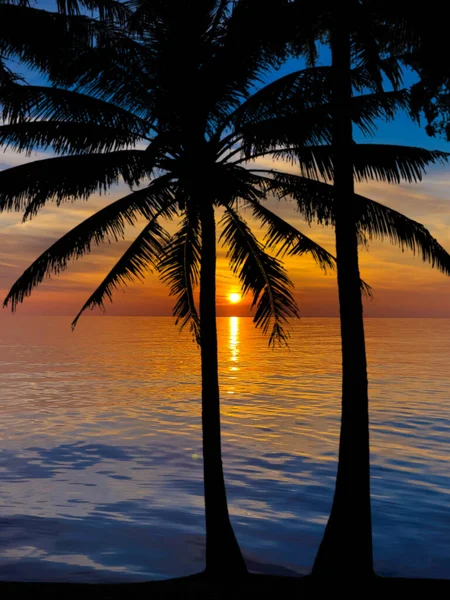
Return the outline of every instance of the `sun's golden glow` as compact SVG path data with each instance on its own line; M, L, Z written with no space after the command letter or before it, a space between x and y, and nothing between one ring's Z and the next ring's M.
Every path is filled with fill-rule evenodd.
M241 298L241 295L238 293L230 293L228 296L230 303L234 303L233 304L240 302Z

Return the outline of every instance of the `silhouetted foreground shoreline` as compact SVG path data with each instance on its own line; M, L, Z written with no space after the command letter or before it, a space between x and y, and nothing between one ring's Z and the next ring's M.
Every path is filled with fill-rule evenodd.
M163 600L180 599L233 599L270 598L275 597L279 600L284 599L304 598L306 593L316 594L319 589L327 589L331 586L346 592L378 592L382 593L423 592L450 592L450 580L434 579L391 578L377 577L369 582L361 580L356 576L339 581L323 580L308 576L294 577L263 575L250 575L243 582L234 582L230 579L223 582L207 579L202 573L191 576L167 580L125 584L48 583L0 582L0 593L12 598L24 594L27 598L29 594L47 598L65 597L65 594L74 594L83 599L107 600L141 598Z

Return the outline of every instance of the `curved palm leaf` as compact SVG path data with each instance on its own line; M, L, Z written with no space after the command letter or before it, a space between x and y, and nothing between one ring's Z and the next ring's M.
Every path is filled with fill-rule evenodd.
M47 121L24 122L5 125L0 125L0 143L5 149L11 148L17 152L25 152L29 154L37 148L44 150L51 149L58 154L72 155L77 154L87 154L103 152L113 152L135 146L141 137L126 130L122 130L101 125L93 124L59 122L55 120Z
M316 262L326 273L328 268L334 270L336 267L336 258L331 254L284 220L262 205L257 203L252 203L253 211L256 217L262 220L263 224L267 225L269 228L265 238L267 247L271 249L278 246L278 250L277 255L300 256L306 253L310 253ZM373 292L371 286L361 279L360 285L362 293L369 298L373 298Z
M308 68L290 73L264 86L253 94L235 110L231 118L238 128L244 124L260 122L269 118L279 117L285 114L290 114L294 111L298 112L307 108L322 104L330 98L329 69L313 68Z
M49 200L55 199L58 205L65 200L86 199L94 192L103 193L112 185L118 183L121 177L128 186L139 185L142 178L151 176L153 166L148 159L148 154L139 150L121 150L121 151L99 154L65 156L35 161L30 163L0 171L0 210L26 210L26 216L34 215Z
M310 108L321 111L323 106L328 113L332 108L325 105L331 100L331 66L315 66L293 72L279 78L258 90L236 109L232 116L232 121L237 124L256 122L269 118L282 116ZM393 105L393 100L398 100L395 109L409 108L409 96L405 90L396 90L392 92L377 91L371 95L366 92L372 88L373 81L364 66L352 69L352 82L354 87L361 95L355 96L352 100L353 110L367 98L366 104L370 103L369 97L377 99L377 106L381 116L391 117ZM392 59L385 59L382 63L388 71L390 67ZM381 111L384 107L387 111L388 115ZM399 60L395 59L394 64L398 65Z
M123 26L126 24L131 15L131 11L128 2L113 0L56 0L57 9L61 14L74 15L78 15L82 14L83 9L91 12L97 14L101 22L116 23Z
M355 217L361 234L371 238L383 239L388 238L392 244L398 245L401 249L408 248L415 253L420 253L423 260L444 273L450 276L450 255L435 239L423 225L386 206L360 195L355 194ZM315 221L325 225L334 225L333 186L322 182L314 181L299 176L273 172L273 183L269 184L269 189L281 198L290 197L294 199L302 216L309 222Z
M117 241L124 238L126 224L133 226L140 215L153 221L156 215L172 216L174 212L173 201L173 196L170 189L166 187L167 181L162 177L145 189L126 196L97 212L72 229L39 256L14 284L4 301L4 307L10 303L14 312L18 303L22 302L45 277L51 274L58 274L66 269L70 260L79 258L90 251L92 243L99 244L106 241ZM158 231L156 224L151 231L154 236ZM160 232L161 243L165 240Z
M274 95L271 106L270 102L263 103L261 107L250 105L256 95L240 106L244 116L237 115L237 134L243 135L244 145L244 161L263 153L275 153L275 157L282 157L294 160L296 150L286 151L282 149L288 147L300 148L326 144L331 148L332 132L332 103L323 103L323 99L314 102L314 96L309 106L309 100L303 102L306 107L300 106L300 100L278 101ZM407 89L398 91L363 95L353 97L349 107L353 122L364 135L373 135L376 129L376 121L380 119L391 120L399 110L409 109L410 98Z
M438 242L422 224L408 218L402 214L381 204L360 195L356 195L358 215L358 223L362 230L367 233L369 239L377 238L381 239L388 238L392 244L398 245L402 250L408 248L415 254L419 254L424 262L430 263L432 267L437 269L446 275L450 275L450 255Z
M285 328L288 318L299 316L297 307L291 292L293 286L281 262L266 253L262 245L255 237L246 223L230 206L226 206L224 215L221 222L223 230L219 239L229 248L227 255L229 259L232 271L236 273L241 283L243 295L249 291L253 292L252 310L255 306L254 324L262 329L266 334L270 330L269 345L287 343L289 335Z
M349 108L352 117L353 123L359 128L363 135L370 136L374 135L376 131L376 121L382 119L386 121L392 120L400 110L406 111L410 111L410 95L408 90L404 89L388 92L366 94L352 97ZM323 108L328 109L331 116L332 108L330 104Z
M78 53L66 65L64 70L56 81L68 86L73 86L74 90L96 99L103 100L132 113L137 117L144 118L148 123L149 128L154 119L155 92L158 88L158 80L155 73L148 74L148 69L154 62L151 57L145 61L148 50L144 45L134 44L132 40L118 36L114 41L114 47L102 47L90 48Z
M213 95L217 104L222 107L223 115L227 114L240 103L241 99L246 96L260 74L266 69L279 64L281 56L285 55L290 36L287 13L292 8L286 3L281 3L276 0L266 0L264 10L272 14L272 19L260 19L261 4L256 0L241 0L234 4L226 20L226 25L216 37L215 59L205 66L205 81L215 81ZM214 77L213 73L221 72L221 78Z
M241 150L243 157L237 163L249 161L261 156L269 154L277 158L293 161L297 159L296 150L300 150L306 147L320 148L324 144L331 145L331 118L327 113L320 115L318 119L311 118L305 119L306 111L299 111L299 113L270 118L254 123L244 123L237 132L242 138L242 146Z
M403 78L402 64L398 57L392 55L386 60L384 49L386 45L391 46L393 34L392 28L388 27L385 20L379 18L378 6L375 12L367 3L356 2L352 10L352 16L354 20L352 35L352 44L353 58L356 63L365 69L371 82L371 87L376 88L378 92L383 92L383 78L387 78L395 90L401 85Z
M107 297L111 302L113 291L121 285L143 279L146 272L151 272L156 266L159 257L168 238L168 234L159 224L157 220L159 215L155 216L134 241L82 307L72 322L72 330L76 327L77 322L85 310L92 309L96 306L104 309L104 302Z
M402 58L401 53L397 51L386 56L379 54L376 58L376 67L380 72L384 73L393 86L394 89L398 89L403 83ZM369 89L375 92L380 92L379 81L374 81L372 74L373 72L370 64L359 53L359 65L352 70L353 83L355 87L360 90Z
M76 50L100 43L105 34L105 29L102 23L83 15L73 16L68 16L20 4L6 3L1 2L0 7L0 54L5 58L17 57L26 66L36 67L45 73L56 73L62 69L65 60Z
M164 250L157 267L163 281L170 286L170 295L177 297L173 312L176 319L176 324L180 324L181 330L188 325L198 345L200 346L200 323L198 314L195 304L193 291L199 282L200 272L200 255L201 251L200 240L201 236L198 216L189 210L175 235L171 237Z
M110 101L106 101L73 91L54 87L23 85L13 85L0 88L0 104L2 108L2 119L10 124L25 120L45 120L54 119L60 122L72 122L80 124L96 124L128 131L133 134L145 137L151 129L150 124L127 110L115 105Z
M355 144L354 163L355 176L357 181L376 180L391 183L399 183L403 180L407 182L414 182L421 181L423 175L430 164L447 164L450 153L438 151L431 151L415 147L373 144Z
M335 270L335 257L323 248L286 221L258 202L250 202L254 216L262 222L268 229L265 239L266 244L269 249L273 249L278 247L277 255L302 255L309 252L320 268L322 268L325 272L329 269Z
M3 60L0 57L0 93L3 88L11 87L19 83L24 83L24 78L13 72L8 66L4 64Z
M426 150L421 148L392 145L368 144L355 144L353 155L354 175L356 181L361 182L369 180L374 180L392 183L399 183L403 180L407 182L416 182L421 180L427 166L431 164L445 164L450 156L447 152ZM331 146L306 147L272 152L273 157L290 161L298 160L301 174L309 178L333 181L334 176L333 161L333 152Z

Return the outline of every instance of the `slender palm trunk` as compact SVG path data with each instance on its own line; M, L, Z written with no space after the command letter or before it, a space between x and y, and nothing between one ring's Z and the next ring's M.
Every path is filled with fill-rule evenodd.
M216 242L214 210L212 205L203 205L200 214L202 243L201 252L200 297L201 361L202 387L202 417L203 439L204 485L206 524L206 572L212 575L242 576L248 572L229 519L221 453L220 408L218 373L218 357L216 315Z
M372 538L370 497L370 480L368 386L361 292L358 259L357 231L354 213L354 189L352 147L352 123L349 111L349 103L351 96L351 71L350 34L346 26L348 22L340 4L336 15L332 33L333 111L333 136L336 251L342 346L342 414L337 479L331 514L313 568L313 575L319 575L368 577L373 575Z

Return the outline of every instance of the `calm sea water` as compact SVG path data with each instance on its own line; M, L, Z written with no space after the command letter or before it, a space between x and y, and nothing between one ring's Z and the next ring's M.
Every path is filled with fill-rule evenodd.
M124 581L162 578L192 573L203 568L204 545L198 351L188 334L179 334L171 318L84 318L74 334L69 331L70 318L2 318L0 334L0 580ZM329 513L334 485L339 427L339 320L306 318L295 324L290 349L268 350L266 339L253 329L251 318L219 318L224 461L232 522L251 570L278 573L306 573L310 569ZM370 371L373 516L375 564L379 574L450 578L450 319L367 319L366 330Z

